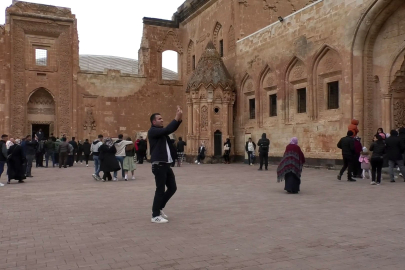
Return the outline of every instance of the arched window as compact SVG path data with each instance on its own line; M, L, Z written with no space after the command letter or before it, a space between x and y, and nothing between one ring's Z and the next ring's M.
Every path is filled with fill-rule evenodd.
M177 52L171 50L167 50L162 53L162 80L179 80L179 69L178 71L179 63L179 56Z

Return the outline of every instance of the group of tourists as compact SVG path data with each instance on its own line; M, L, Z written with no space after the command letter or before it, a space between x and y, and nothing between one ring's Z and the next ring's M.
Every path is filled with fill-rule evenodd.
M384 133L383 128L379 128L375 134L369 148L369 149L361 144L361 138L357 136L359 131L357 127L359 123L357 120L352 120L351 124L348 128L347 136L340 139L340 140L336 146L342 150L343 162L344 164L337 177L340 181L344 173L347 169L347 181L352 182L356 182L355 178L370 179L371 177L371 185L380 185L382 176L382 167L389 167L390 182L395 182L395 175L394 171L396 167L400 171L399 176L405 176L405 167L404 163L405 159L405 128L394 129L389 132L391 133Z

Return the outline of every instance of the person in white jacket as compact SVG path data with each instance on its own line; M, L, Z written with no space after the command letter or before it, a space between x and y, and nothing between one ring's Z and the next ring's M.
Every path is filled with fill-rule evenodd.
M120 165L122 173L122 179L126 178L125 177L125 172L123 169L123 162L126 155L125 149L127 145L132 144L134 143L130 141L123 140L123 135L121 134L118 135L118 139L114 144L114 145L116 148L116 158ZM114 176L113 181L117 181L117 171L114 171Z
M103 139L103 135L99 134L101 135L98 135L98 139L92 142L90 150L93 155L93 157L95 168L95 173L92 175L95 180L101 180L101 179L99 175L100 169L99 152L99 148L103 143L102 144Z

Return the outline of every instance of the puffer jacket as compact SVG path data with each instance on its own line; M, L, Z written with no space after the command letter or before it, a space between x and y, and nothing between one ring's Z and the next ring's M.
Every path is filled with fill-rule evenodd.
M355 155L355 141L353 137L347 136L342 138L340 138L342 139L338 142L337 147L342 150L342 155L345 156L351 156Z
M386 146L383 140L378 140L371 145L369 150L372 151L373 151L373 153L371 157L373 159L379 158L383 158L383 157L386 152Z

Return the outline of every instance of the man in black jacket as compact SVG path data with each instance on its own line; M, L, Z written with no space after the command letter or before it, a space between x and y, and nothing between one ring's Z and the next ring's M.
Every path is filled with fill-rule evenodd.
M169 134L174 133L180 125L182 121L182 109L178 106L175 118L169 125L164 128L163 125L163 118L158 112L151 115L150 119L152 126L148 132L148 136L150 144L152 171L155 176L156 188L152 211L152 217L151 222L156 223L168 223L168 216L162 211L171 197L173 196L177 189L175 178L175 176L171 168L171 164L176 153L176 150L170 140ZM167 189L165 192L165 185Z
M385 140L386 150L386 154L388 159L391 182L395 182L394 177L394 168L397 164L399 168L403 176L404 174L405 176L405 168L403 160L402 153L405 149L405 144L398 135L398 132L395 130L391 130L390 134L391 136Z
M259 170L262 170L263 162L265 166L265 170L268 170L268 156L270 145L270 140L266 138L266 133L263 133L262 136L263 137L259 140L257 145L259 146L259 153L260 165Z
M355 148L353 135L353 131L349 130L346 137L341 138L337 145L338 148L342 150L342 153L344 165L341 170L338 176L337 177L338 180L341 180L341 178L346 169L348 168L348 181L352 182L356 181L356 180L352 178L352 174L354 165Z
M32 167L32 163L35 158L36 153L39 146L38 142L34 139L31 139L31 137L29 134L26 138L26 158L27 164L26 177L33 177L31 173Z
M138 162L139 164L143 164L143 162L146 156L147 148L147 144L146 139L145 141L141 135L138 145L138 152L137 157L138 155Z

